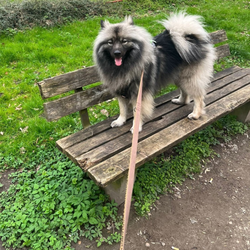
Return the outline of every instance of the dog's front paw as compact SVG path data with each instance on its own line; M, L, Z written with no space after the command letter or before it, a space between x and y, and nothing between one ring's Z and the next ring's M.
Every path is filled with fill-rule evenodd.
M132 126L130 130L130 131L133 135L134 130L134 126ZM143 131L142 130L142 125L139 125L139 132Z
M200 118L200 115L198 115L193 112L188 115L188 119L192 119L191 120L193 119L196 120Z
M190 119L192 119L196 120L200 118L201 116L206 114L206 111L203 109L199 111L197 112L198 111L194 111L188 115L189 120Z
M119 118L115 120L111 123L111 127L119 127L123 125L126 121L127 120L121 117L117 117Z

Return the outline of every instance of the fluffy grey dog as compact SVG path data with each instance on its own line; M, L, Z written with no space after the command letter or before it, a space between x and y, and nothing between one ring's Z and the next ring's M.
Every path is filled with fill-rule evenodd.
M132 18L130 16L125 18L123 22L115 24L111 24L107 21L101 21L101 29L94 43L94 60L97 66L102 82L112 94L118 98L120 110L120 114L117 120L111 123L111 127L117 127L122 125L126 122L128 106L131 105L135 108L141 74L144 69L142 107L140 125L140 132L145 119L151 118L154 108L154 94L169 83L175 83L180 89L180 97L172 100L173 103L180 104L188 104L192 98L194 102L193 112L187 116L190 119L198 119L204 112L204 97L206 93L206 88L210 81L213 74L213 65L216 58L215 54L215 50L211 44L209 34L204 30L203 26L202 17L187 15L184 11L170 15L169 19L159 22L166 28L162 33L153 38L144 28L134 25ZM130 131L133 132L133 126Z

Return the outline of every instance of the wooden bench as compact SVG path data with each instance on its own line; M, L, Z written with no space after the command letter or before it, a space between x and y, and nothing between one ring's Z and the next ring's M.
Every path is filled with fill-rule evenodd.
M109 123L116 118L114 116L97 124L90 126L87 109L94 105L113 98L102 85L92 86L95 83L100 81L95 65L93 66L47 79L39 83L39 87L42 98L45 99L66 93L73 90L73 94L54 100L44 103L44 109L45 115L48 121L53 121L75 112L79 112L84 129L66 137L61 139L56 142L57 147L92 178L98 185L104 188L107 194L120 205L124 200L126 181L126 176L129 164L131 142L132 136L129 130L132 123L132 112L130 118L124 126L117 128L111 128ZM210 86L205 100L206 104L206 114L200 120L191 120L187 119L187 114L191 112L193 104L183 106L179 106L171 103L171 99L179 94L177 90L161 96L156 99L156 107L153 118L144 125L143 130L139 136L138 153L136 166L138 167L158 155L177 144L189 136L202 129L223 116L233 111L244 121L250 120L250 116L249 112L250 108L250 69L244 69L234 66L215 74L212 82ZM214 44L220 44L228 39L224 30L220 30L215 32L211 33L211 38ZM229 44L222 44L216 48L218 59L230 55Z

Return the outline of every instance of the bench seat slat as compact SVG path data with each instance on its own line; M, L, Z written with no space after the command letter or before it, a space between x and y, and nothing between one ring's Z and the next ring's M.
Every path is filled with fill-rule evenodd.
M208 89L208 93L209 93L216 90L217 89L221 88L221 87L225 88L227 86L225 85L231 84L231 83L241 79L242 78L249 75L250 73L250 69L241 69L240 71L236 71L236 72L227 76L224 76L224 77L217 80L214 80L210 85ZM233 84L232 86L232 90L235 89Z
M64 147L63 152L67 154L72 160L81 155L87 156L85 153L103 144L103 149L104 150L100 149L101 152L108 155L105 148L107 142L121 136L128 133L131 126L132 121L128 121L123 127L110 129L110 125L111 119L109 119L107 130L101 132L97 135L93 135L93 137L88 139L86 136L84 138L84 130L82 136L79 132L79 136L73 139L70 135L62 144L62 141L57 142L61 148ZM156 120L160 118L168 113L180 108L180 106L170 103L169 103L172 98L177 95L178 91L174 91L156 99L157 105L153 116L151 120ZM222 79L214 81L209 88L208 93L209 93L237 79L244 77L248 72L247 70L241 70L237 71L233 74L226 76ZM131 141L130 135L128 138L129 144L126 137L121 139L122 143L128 143L129 146ZM119 140L114 142L117 143L115 148L118 149ZM97 151L91 151L93 155ZM84 161L85 157L82 157L82 161ZM140 137L141 136L144 132L140 133ZM132 118L132 115L129 117ZM68 145L65 144L68 142ZM79 139L76 141L74 140Z
M82 169L86 170L91 167L108 158L131 146L132 136L128 129L126 134L120 134L120 136L108 142L81 155L77 157L73 156L72 158L76 158L76 162ZM162 119L150 122L144 125L143 129L139 136L139 140L142 140L146 138L172 124L177 122L177 121L186 117L188 113L192 112L192 105L186 105L179 108L177 112L173 109L177 106L169 102L169 104L164 106L162 111L166 110L167 112L162 115ZM244 77L235 81L231 84L227 85L213 93L207 95L207 97L205 101L208 106L212 103L221 98L246 85L250 86L250 74ZM108 136L109 132L111 134L114 132L111 130L105 134ZM84 141L82 145L89 143ZM170 113L167 111L172 110ZM100 136L99 138L100 142L101 140ZM130 127L132 123L131 121ZM80 151L77 152L80 153Z
M164 129L142 141L138 145L138 153L136 163L136 167L138 167L159 154L174 146L179 142L217 120L221 117L231 112L236 107L238 107L250 101L250 85L248 85L228 95L207 107L207 114L202 119L194 120L189 120L185 118L175 123L175 124ZM122 175L128 170L130 155L130 147L88 170L89 176L97 182L101 186L106 186L111 181L113 181Z
M110 123L111 123L110 119L107 119L103 121L89 127L81 130L75 133L65 137L57 141L56 142L57 147L64 153L65 153L65 149L80 142L92 137L97 134L104 131L110 127ZM118 116L114 116L113 119Z
M226 76L234 73L238 71L243 70L238 66L233 66L229 68L227 68L225 69L216 73L215 74L213 78L213 81L218 80L221 78L225 77Z

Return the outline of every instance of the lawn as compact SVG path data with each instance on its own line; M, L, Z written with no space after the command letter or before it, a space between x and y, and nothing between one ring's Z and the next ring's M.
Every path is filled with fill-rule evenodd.
M225 29L228 35L231 52L231 56L215 64L215 71L234 65L245 67L250 67L250 48L249 44L250 28L250 1L180 1L170 2L166 5L161 1L152 1L148 0L137 3L133 1L125 1L114 6L117 14L109 10L110 16L92 16L80 21L76 20L60 26L26 28L19 30L10 28L0 36L0 145L0 169L2 173L8 169L16 169L15 173L10 177L13 183L7 192L1 192L0 210L0 236L6 247L19 247L26 246L32 249L70 249L72 241L77 241L80 235L95 241L100 245L104 242L114 242L119 241L120 237L119 233L115 233L104 239L102 232L109 224L115 225L114 231L119 232L121 225L121 219L117 215L117 210L115 204L109 201L105 195L83 172L60 153L55 147L55 140L81 129L80 121L77 115L72 115L50 123L43 118L43 102L39 94L37 83L43 79L88 66L93 65L92 54L93 42L99 30L99 23L102 18L106 18L113 22L122 21L124 14L131 14L134 18L135 23L146 28L154 35L162 30L161 25L155 21L163 18L171 11L185 8L189 14L198 14L204 16L208 31L214 31L220 29ZM147 164L139 170L134 192L135 206L139 214L147 214L153 203L166 188L181 182L187 177L192 177L193 173L200 171L200 161L212 156L213 152L210 146L217 143L219 139L228 140L234 133L242 133L248 128L231 117L227 117L187 140L176 148L173 155L166 159L162 157ZM100 112L100 107L89 110L92 124L105 118ZM110 104L104 103L102 107L114 114L118 112L117 103Z

